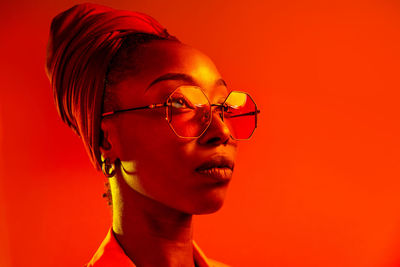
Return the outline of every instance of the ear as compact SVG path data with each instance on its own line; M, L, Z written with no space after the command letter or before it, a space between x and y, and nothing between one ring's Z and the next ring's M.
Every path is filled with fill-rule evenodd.
M100 137L100 143L99 147L101 156L101 161L103 162L107 157L111 162L115 162L117 158L115 152L115 150L113 146L112 137L112 125L110 121L108 120L102 120L101 122Z

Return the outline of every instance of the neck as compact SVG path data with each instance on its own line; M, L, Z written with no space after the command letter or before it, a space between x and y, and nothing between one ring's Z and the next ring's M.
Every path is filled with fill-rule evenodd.
M111 183L113 202L113 228L116 238L127 255L135 264L138 267L146 267L157 266L159 267L180 266L194 267L193 254L192 235L193 231L192 222L192 215L184 213L166 206L137 192L123 182L121 183Z

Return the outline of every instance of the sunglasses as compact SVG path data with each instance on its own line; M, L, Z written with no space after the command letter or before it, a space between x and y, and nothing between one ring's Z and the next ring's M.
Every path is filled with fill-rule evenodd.
M254 132L257 125L257 115L261 112L257 108L256 104L248 93L236 91L231 91L222 104L211 104L209 100L201 88L196 86L180 86L172 92L164 103L156 104L140 107L119 110L103 113L102 117L110 116L117 113L144 109L165 108L166 119L170 127L177 136L183 138L199 138L207 130L211 123L213 110L217 110L221 119L230 131L232 138L236 140L246 140L250 138Z

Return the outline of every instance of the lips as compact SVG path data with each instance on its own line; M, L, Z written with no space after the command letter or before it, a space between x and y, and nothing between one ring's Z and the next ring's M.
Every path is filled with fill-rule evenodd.
M226 157L222 156L216 156L205 162L195 169L196 172L202 175L204 175L210 178L221 181L228 181L231 179L233 172L234 166L234 162Z

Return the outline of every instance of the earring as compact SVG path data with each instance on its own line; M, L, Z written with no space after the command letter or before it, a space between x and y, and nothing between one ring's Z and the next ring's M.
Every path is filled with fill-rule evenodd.
M106 158L102 163L102 170L104 174L107 178L110 178L114 176L116 171L115 167L115 163L111 163L109 158Z

